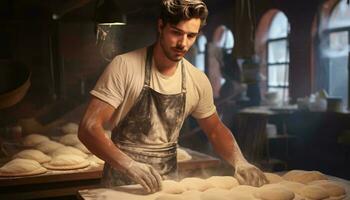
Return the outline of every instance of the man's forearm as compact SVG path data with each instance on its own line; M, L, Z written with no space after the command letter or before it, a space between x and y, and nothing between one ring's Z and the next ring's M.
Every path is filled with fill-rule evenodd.
M234 166L239 162L246 161L234 137L230 130L225 126L221 123L217 123L219 124L213 129L211 134L209 134L209 138L213 146L216 153L218 154L229 163L233 166Z
M83 128L87 126L81 125L79 131L79 138L86 147L94 154L108 163L113 167L121 170L126 167L130 162L131 164L132 159L124 153L118 148L115 145L106 135L102 126L98 126L96 125L90 128Z

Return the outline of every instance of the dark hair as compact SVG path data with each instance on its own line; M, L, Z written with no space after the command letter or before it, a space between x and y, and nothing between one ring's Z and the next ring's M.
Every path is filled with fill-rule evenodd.
M199 18L201 21L201 29L206 23L206 19L208 15L208 11L206 6L204 2L201 0L161 0L161 8L160 19L162 19L165 25L166 24L168 23L173 24L177 24L181 21L184 20L188 20L194 18Z

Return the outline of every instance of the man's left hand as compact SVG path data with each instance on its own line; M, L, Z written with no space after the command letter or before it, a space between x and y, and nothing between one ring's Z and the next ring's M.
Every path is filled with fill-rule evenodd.
M267 183L268 183L268 181L266 177L262 171L260 169L253 165L247 162L240 162L235 165L235 172L234 176L238 181L241 185L250 185L255 187L259 187Z

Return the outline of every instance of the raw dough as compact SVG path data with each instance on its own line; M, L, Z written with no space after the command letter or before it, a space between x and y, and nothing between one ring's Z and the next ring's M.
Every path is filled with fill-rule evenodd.
M325 199L329 197L328 193L321 187L316 185L307 185L300 190L300 195L308 199L315 200L320 200Z
M284 181L284 179L280 176L276 174L272 173L265 173L267 172L264 173L266 177L270 184L277 183Z
M256 190L257 191L258 188L256 187L251 186L247 185L240 185L238 186L233 188L229 191L237 192L235 191L240 192L253 194Z
M203 193L196 190L189 190L187 191L186 191L182 193L182 197L187 200L201 200L200 197L200 195Z
M301 183L297 182L287 181L281 181L283 182L279 182L278 184L283 186L287 189L295 193L295 194L299 194L301 189L304 187L305 187L305 185Z
M239 185L238 181L233 177L231 176L213 176L205 180L208 182L212 185L217 188L227 189L228 190Z
M67 134L63 136L59 139L59 142L65 145L73 146L79 143L81 143L79 139L78 138L77 134Z
M169 180L165 180L163 181L162 182L162 190L160 190L164 193L173 194L180 194L184 192L186 190L184 186L178 182L177 181Z
M327 178L325 175L318 171L311 171L297 170L293 170L288 172L282 177L286 180L290 181L299 182L305 184L317 180L327 180Z
M10 161L0 168L0 176L24 176L41 174L46 172L47 170L40 165L41 164L34 160L33 160L18 158L15 159Z
M90 164L95 165L95 164L100 165L102 165L106 162L94 155L91 156L89 156L88 159L90 162Z
M45 163L43 164L45 168L56 170L67 170L83 168L84 168L90 165L89 161L88 161L81 157L76 155L70 154L62 154L64 155L59 155L55 157L53 157L51 161L49 163Z
M45 141L49 141L50 139L46 136L39 134L31 134L29 135L28 135L24 138L23 142L24 146L31 147L33 147Z
M192 158L192 157L188 152L183 149L179 148L177 148L177 161L179 162L188 161L186 160L191 160Z
M334 197L341 197L345 195L346 195L346 191L344 187L337 183L333 181L327 180L317 180L319 181L314 181L309 183L309 185L314 185L322 187L328 194L329 196L333 198Z
M38 150L34 149L26 149L28 150L24 150L14 155L13 158L20 158L34 160L40 163L42 163L49 162L51 159L51 157L45 154Z
M68 146L63 146L65 147L61 147L57 149L51 153L52 157L55 157L59 155L68 154L72 154L77 155L81 157L86 158L89 156L80 150L76 148Z
M254 200L256 199L252 194L248 192L244 192L236 190L230 190L230 192L225 196L229 198L227 199L234 200Z
M59 148L64 147L64 145L60 143L54 141L48 140L50 141L45 141L36 146L35 148L47 154L49 154L53 152L54 151Z
M180 183L188 190L193 190L204 191L210 188L211 188L215 187L208 182L203 179L195 177L189 177L181 180Z
M260 188L255 192L254 191L254 196L259 199L266 200L290 200L294 199L295 196L293 192L288 190L284 188L284 186L276 184L269 184L271 185L267 185Z
M80 150L85 153L90 154L92 153L86 148L86 147L83 143L79 143L75 145L74 146L74 147Z
M164 194L159 196L154 200L185 200L181 195L169 194Z
M77 134L78 132L79 125L75 123L69 122L71 123L68 123L61 127L61 131L65 134Z
M219 188L211 188L203 192L202 193L200 196L201 200L229 200L228 196L229 190L227 190Z

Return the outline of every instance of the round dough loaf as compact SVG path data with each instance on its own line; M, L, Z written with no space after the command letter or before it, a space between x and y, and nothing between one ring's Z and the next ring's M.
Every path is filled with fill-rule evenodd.
M219 188L211 188L203 192L202 193L200 196L201 200L229 200L228 196L227 195L229 194L229 190L227 190Z
M252 194L256 191L257 191L258 188L256 187L251 186L247 185L240 185L238 186L233 188L229 191L237 192L235 191L245 193Z
M164 193L173 194L180 194L184 192L185 191L186 191L185 187L183 185L176 181L170 180L166 180L162 181L162 190L160 190Z
M28 135L24 138L23 142L24 146L31 147L33 147L45 141L49 141L50 139L46 136L39 134L31 134L29 135Z
M321 187L316 185L307 185L300 190L300 195L308 199L315 200L320 200L328 198L329 196L325 190Z
M328 194L329 196L333 198L334 197L341 197L345 195L346 195L346 191L344 187L337 183L338 182L327 180L317 180L319 181L314 181L309 183L309 185L314 185L322 187Z
M189 190L187 191L186 191L182 193L182 197L187 200L201 200L200 197L200 195L203 193L196 190Z
M55 156L66 154L70 154L77 155L81 157L86 158L89 156L80 150L76 148L69 146L63 146L65 147L61 147L57 149L51 153L52 157L57 157Z
M3 166L0 169L0 176L24 176L41 174L46 172L47 170L40 165L41 164L34 160L33 160L18 158L16 158L7 163Z
M101 159L94 155L90 156L89 155L88 160L89 160L91 165L95 165L95 164L99 165L103 165L105 162L105 161Z
M181 195L171 194L164 194L159 196L154 200L185 200Z
M45 163L43 164L45 168L56 170L67 170L84 168L90 165L89 161L88 161L81 157L76 155L70 154L62 154L64 155L59 155L55 157L53 157L51 161L49 163Z
M49 154L53 152L54 151L59 148L64 147L64 145L60 143L54 141L48 140L50 141L45 141L34 147L37 149L47 154Z
M271 184L271 185L264 187L259 188L255 193L254 191L254 196L259 199L266 200L290 200L294 199L295 196L294 193L286 189L281 185L275 184Z
M255 200L257 199L253 196L254 195L248 192L246 192L235 190L230 190L230 192L225 196L229 198L227 199L234 200Z
M79 139L78 138L77 134L67 134L63 136L59 139L59 142L65 145L73 146L77 144L81 143Z
M70 123L66 123L65 125L61 127L61 131L65 134L77 134L78 132L79 125L75 123L71 122Z
M203 179L195 177L188 177L183 179L179 182L187 189L185 190L193 190L204 191L210 188L211 188L215 187L208 182Z
M283 186L287 189L295 193L296 194L300 194L300 190L304 187L305 187L305 185L301 183L297 182L287 181L281 181L283 182L279 182L278 184Z
M288 172L282 177L286 180L290 181L299 182L305 184L317 180L327 180L327 178L325 175L318 171L311 171L297 170L293 170Z
M86 147L83 143L79 143L73 146L78 149L87 154L91 154L91 153Z
M213 176L211 177L206 179L207 182L217 188L220 188L228 190L239 185L238 181L233 177L231 176Z
M188 152L183 149L179 148L177 148L177 161L180 162L187 161L192 159L192 157Z
M264 173L266 177L270 184L277 183L284 181L284 179L280 176L276 174L272 173L265 173L267 172Z
M34 149L26 149L14 155L13 158L20 158L34 160L40 163L42 163L49 162L51 159L51 157L38 150Z

